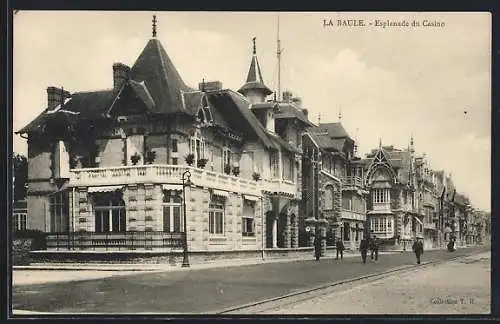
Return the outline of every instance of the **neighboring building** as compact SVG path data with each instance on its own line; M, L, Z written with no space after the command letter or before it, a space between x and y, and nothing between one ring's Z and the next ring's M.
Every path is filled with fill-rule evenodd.
M328 223L326 231L326 245L335 245L335 239L340 237L344 242L345 247L349 249L357 249L362 238L366 220L366 206L365 197L368 191L364 190L363 177L363 168L360 159L356 157L356 143L347 133L339 121L338 123L321 123L317 126L310 127L303 138L304 164L303 180L304 197L301 214L315 218L325 219ZM307 242L307 235L301 226L302 242Z
M28 227L48 232L48 249L63 249L71 242L71 249L101 250L106 249L156 249L177 251L181 246L186 226L189 250L193 252L236 251L253 255L266 247L298 247L298 207L301 196L301 133L311 123L296 104L265 102L271 90L264 85L254 47L251 63L246 82L238 92L223 88L220 82L201 82L197 90L186 85L158 39L152 37L131 68L118 62L112 66L113 89L71 93L61 88L51 87L47 89L48 107L33 121L18 132L28 138L29 179L27 205L30 216ZM181 178L190 173L191 186L183 187ZM184 224L183 206L185 202L187 223Z
M370 193L367 203L367 217L371 234L376 236L386 248L398 248L409 249L413 240L418 236L423 236L424 229L423 214L418 213L419 199L416 190L416 180L414 160L413 138L410 146L407 150L397 149L392 146L384 146L380 143L379 148L371 151L364 160L365 172L365 184Z
M419 214L424 215L423 222L424 235L423 236L425 249L431 248L435 248L439 246L438 222L438 214L440 193L438 188L436 188L437 184L436 176L429 166L429 162L425 155L424 156L415 158L416 184L416 188L419 199L418 212Z

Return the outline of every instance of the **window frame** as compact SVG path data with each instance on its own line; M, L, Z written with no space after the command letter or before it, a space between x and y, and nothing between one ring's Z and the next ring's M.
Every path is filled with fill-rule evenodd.
M226 201L225 197L221 197L213 194L209 203L208 214L209 220L208 224L209 230L209 236L224 236L226 231L225 230L225 209ZM220 217L220 219L217 218Z
M170 233L184 233L184 221L182 203L182 199L179 192L175 194L170 190L166 190L163 195L162 206L162 228L163 232ZM176 231L176 219L175 210L178 210L178 219L179 229L180 230ZM168 208L168 215L166 215L166 208ZM168 219L168 222L165 220ZM168 230L167 227L167 223L168 225Z

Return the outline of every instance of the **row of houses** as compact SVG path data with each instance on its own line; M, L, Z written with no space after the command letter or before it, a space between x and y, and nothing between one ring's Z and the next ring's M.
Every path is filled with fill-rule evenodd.
M324 246L333 245L336 238L341 238L347 247L356 248L363 236L373 233L389 248L409 245L417 236L423 236L427 246L440 246L453 235L466 245L479 242L481 229L466 197L456 191L450 176L430 169L426 158L415 154L412 141L405 150L380 145L364 158L358 157L356 144L339 122L312 124L300 99L288 92L269 98L274 93L264 83L259 65L255 43L246 80L238 91L224 88L220 81L200 82L197 89L186 85L160 41L154 36L146 45L132 67L116 62L110 69L114 88L87 92L70 92L60 87L47 87L47 108L30 123L17 132L28 142L28 177L27 212L19 211L15 219L17 228L39 230L47 233L47 251L71 251L131 250L179 251L185 238L191 254L210 255L231 252L235 255L254 255L265 251L300 250L311 245L311 234L317 226L326 238Z

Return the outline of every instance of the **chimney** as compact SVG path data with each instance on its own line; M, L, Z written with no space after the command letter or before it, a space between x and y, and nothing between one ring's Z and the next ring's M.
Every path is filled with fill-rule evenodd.
M71 97L71 96L70 92L54 86L49 86L47 89L47 107L50 109L54 109L57 105L61 104L62 99L64 93L64 99L67 99Z
M215 91L222 90L222 82L220 81L203 81L199 83L198 88L201 91Z
M114 63L113 66L113 81L114 89L116 90L120 89L124 82L126 82L129 78L130 67L122 63Z
M303 114L307 117L308 117L308 109L302 109Z
M291 102L292 97L292 93L289 91L284 91L282 94L283 102Z
M301 108L302 104L302 99L299 97L293 97L291 100L294 105L298 108Z

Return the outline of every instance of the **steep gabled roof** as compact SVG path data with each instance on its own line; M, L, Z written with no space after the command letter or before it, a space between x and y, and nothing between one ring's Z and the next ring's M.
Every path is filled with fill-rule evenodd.
M71 99L66 102L57 112L51 113L51 109L47 108L41 113L31 122L20 130L16 132L20 134L27 133L41 128L43 124L63 114L68 115L67 111L78 115L79 118L88 118L92 119L101 117L108 109L112 103L116 94L114 90L99 90L101 91L79 92L72 93Z
M307 126L315 126L308 119L304 114L302 110L291 103L283 102L277 103L279 102L265 102L261 103L252 104L251 109L254 110L264 109L277 108L275 115L274 114L275 119L297 119L303 123Z
M186 85L182 79L162 45L157 39L151 39L146 46L137 59L130 71L130 78L139 82L144 82L153 99L156 104L155 109L157 113L166 113L187 112L182 102L182 96L181 92L187 92L195 90Z
M334 138L349 138L348 134L340 122L335 122L337 123L321 123L317 126L318 132L327 132L329 137Z
M243 134L246 139L253 139L260 140L266 148L273 149L278 149L278 146L272 141L268 137L265 130L257 118L249 108L250 103L242 95L231 90L225 89L227 90L213 91L207 93L209 100L219 111L231 125L238 125L238 130Z

